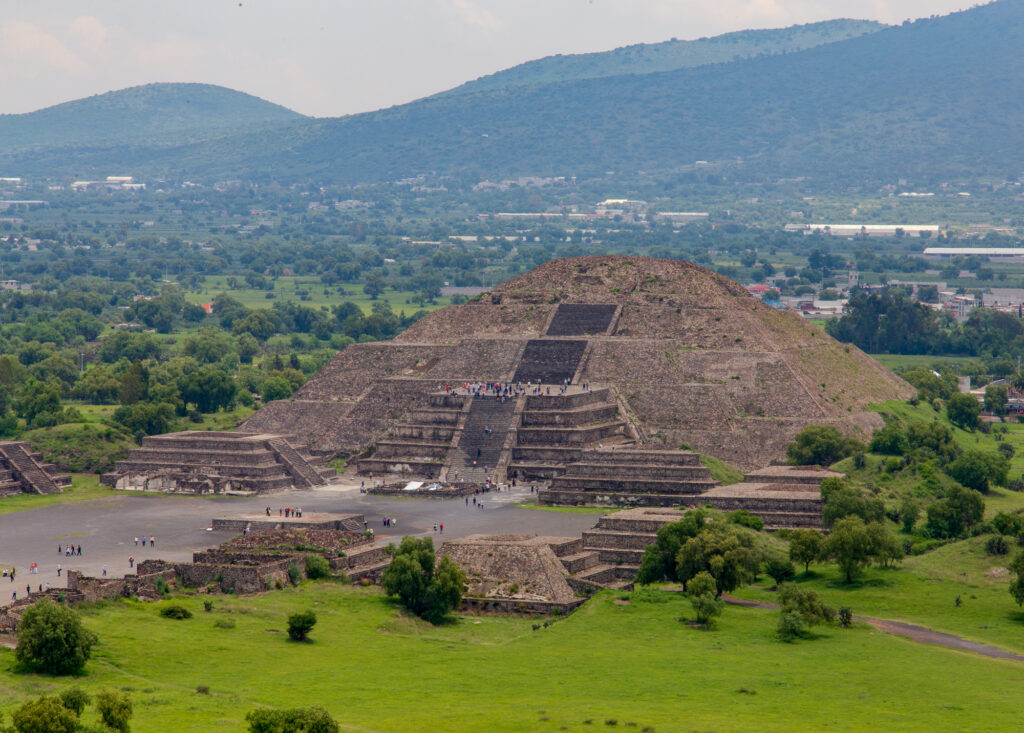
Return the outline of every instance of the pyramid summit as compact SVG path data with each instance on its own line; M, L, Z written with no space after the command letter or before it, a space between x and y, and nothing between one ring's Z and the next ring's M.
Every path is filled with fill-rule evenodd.
M749 295L742 286L693 263L640 257L599 255L552 260L464 304L433 311L392 341L352 345L342 351L290 399L269 403L240 427L243 431L289 435L314 452L361 457L360 470L466 480L493 477L550 478L588 449L616 445L653 450L693 449L750 470L784 457L786 446L806 424L833 424L849 434L865 435L882 424L879 415L866 411L869 403L910 396L914 389L856 348L839 343L795 314L777 311ZM464 385L531 383L531 389L509 401L466 399Z

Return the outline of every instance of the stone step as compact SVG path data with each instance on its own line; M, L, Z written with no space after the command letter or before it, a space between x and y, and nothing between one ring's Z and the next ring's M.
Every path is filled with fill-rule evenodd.
M598 564L587 569L580 573L574 575L575 578L582 581L600 585L617 582L619 580L616 566L612 564Z
M415 457L421 460L426 459L444 460L450 447L450 443L434 441L392 440L384 440L377 443L374 447L373 457L379 458L402 457Z
M161 471L183 471L226 476L236 476L240 478L274 478L288 475L284 466L276 462L269 465L253 465L241 463L229 464L225 463L205 465L200 462L186 464L157 462L130 458L126 460L116 462L115 471L120 472L143 473L153 473Z
M538 503L544 505L587 506L632 507L678 507L686 496L678 494L662 494L648 493L642 494L601 491L583 491L543 489L538 492ZM694 505L701 505L700 496L694 496Z
M556 309L546 333L549 336L565 336L596 335L605 334L610 326L618 306L614 304L560 304Z
M560 384L567 380L572 380L587 346L587 340L531 339L527 343L512 381L517 382L531 382L537 384Z
M376 475L389 474L397 474L415 476L425 478L437 478L444 466L444 461L437 459L433 460L417 458L401 457L392 457L388 458L366 458L358 460L357 473L364 475L372 473Z
M604 462L594 463L587 462L585 456L581 461L568 467L567 475L574 477L595 477L602 478L626 475L635 478L651 479L704 480L712 481L710 470L702 465L645 465L625 462L617 463Z
M626 493L641 494L651 493L669 495L692 495L701 494L718 485L712 480L684 480L632 478L623 477L615 478L602 478L571 475L567 473L553 479L549 488L553 490Z
M554 553L558 557L562 557L579 553L584 550L582 538L572 538L562 542L552 541L549 545Z
M598 403L573 409L551 409L524 411L521 425L534 427L557 426L582 426L594 423L604 423L614 420L618 414L618 406L613 403Z
M700 456L697 452L681 451L623 450L587 450L580 457L580 462L590 464L605 463L653 466L657 465L672 466L701 466Z
M586 551L575 554L564 556L560 558L567 572L571 574L575 574L594 567L600 564L598 553L590 551Z
M598 403L614 403L614 397L609 388L599 388L584 392L580 392L569 394L553 394L529 395L526 400L525 411L566 410L575 409Z
M406 423L402 423L395 426L392 433L396 437L406 439L415 439L434 440L450 442L454 434L456 428L452 425L420 424Z
M589 550L604 549L625 549L642 551L655 542L658 537L653 533L644 533L628 532L600 529L591 529L583 532L583 546Z
M249 466L269 466L277 464L274 453L266 448L254 451L211 450L200 448L193 449L152 447L144 443L142 447L132 449L130 453L131 460L156 464L177 465L184 463L210 465L238 465L240 461Z
M639 567L645 553L645 549L604 548L596 551L600 563L621 566Z
M572 446L589 447L598 442L617 436L621 436L625 431L626 425L624 421L616 420L604 424L573 427L519 427L517 434L518 444L524 446L541 445L574 447Z
M510 476L515 476L524 481L537 480L549 480L563 473L565 469L564 464L551 463L547 464L539 463L530 463L514 461L509 464L508 472Z

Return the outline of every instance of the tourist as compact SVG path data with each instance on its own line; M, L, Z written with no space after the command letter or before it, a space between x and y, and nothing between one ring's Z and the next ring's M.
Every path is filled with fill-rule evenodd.
M267 506L265 511L267 517L271 516L271 508L268 506Z
M440 530L440 534L443 534L443 524L442 522L439 526Z
M12 592L12 600L15 601L17 600L17 594L16 590Z
M107 566L104 565L102 568L102 576L107 576Z
M77 551L77 555L80 556L82 555L82 549L81 545L78 545Z
M433 531L436 533L438 530L438 526L436 522L435 522L433 526Z
M152 536L150 538L150 544L151 546L155 546L155 538L156 537Z
M31 586L27 584L26 587L26 596L30 596L31 594Z
M135 546L138 546L139 544L139 539L136 535L136 537L134 537L134 542Z
M16 570L13 566L10 571L10 581L13 583L15 579Z
M62 568L61 564L58 564L56 570L57 568L57 572L59 578L60 576L61 578Z
M129 556L129 562L130 568L134 568L134 558L133 556Z
M144 535L142 538L142 547L145 547L146 545L146 539Z

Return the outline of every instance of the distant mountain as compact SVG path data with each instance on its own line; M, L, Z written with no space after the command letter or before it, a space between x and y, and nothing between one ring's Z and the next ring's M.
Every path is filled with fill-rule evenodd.
M0 115L0 152L30 147L89 145L99 143L136 141L204 139L213 133L223 134L224 130L237 131L241 128L293 121L304 117L286 108L247 94L215 85L187 83L160 83L124 89L57 105L29 113Z
M873 21L840 19L779 29L747 30L689 41L672 40L660 43L631 45L604 52L569 55L560 54L531 61L472 81L435 96L470 93L578 79L598 78L628 74L646 74L727 62L760 56L794 52L876 32L889 26Z
M0 156L0 163L8 175L56 175L68 171L130 170L132 174L287 181L364 182L395 180L422 173L453 176L466 181L517 175L601 175L610 170L626 177L643 172L688 180L699 174L754 181L803 176L820 185L853 185L906 178L919 182L1017 178L1024 172L1024 89L1024 0L1002 0L949 16L926 19L797 52L672 71L574 80L434 97L372 113L334 119L306 119L187 144L158 138L143 142Z

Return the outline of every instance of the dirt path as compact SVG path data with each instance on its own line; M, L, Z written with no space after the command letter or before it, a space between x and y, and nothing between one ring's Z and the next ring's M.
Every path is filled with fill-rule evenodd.
M854 616L856 620L864 622L878 629L889 633L903 636L919 643L939 645L947 648L974 653L991 658L1024 662L1024 656L994 646L966 640L956 636L935 631L919 625L870 617ZM778 610L779 606L776 604L740 599L724 594L723 599L731 605L772 610Z

